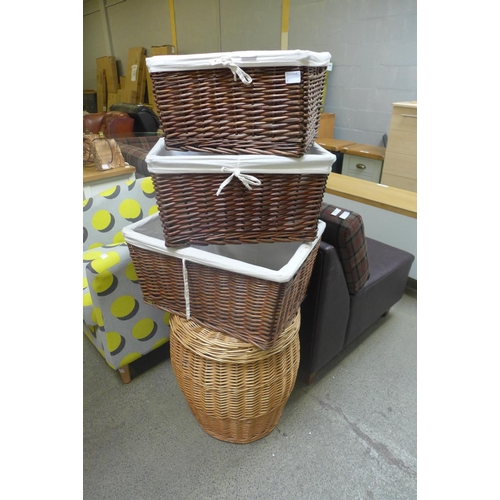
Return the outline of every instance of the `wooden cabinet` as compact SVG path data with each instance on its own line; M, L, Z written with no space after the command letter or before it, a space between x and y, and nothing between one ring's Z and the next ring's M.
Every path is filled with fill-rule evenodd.
M333 138L334 136L335 118L335 114L329 113L321 113L319 127L318 131L317 138Z
M412 191L417 193L417 101L399 102L393 103L393 111L389 133L384 165L382 174L381 183L390 186Z
M344 155L341 174L373 182L379 183L380 180L384 162L385 148L377 146L373 146L364 144L355 144L344 147L342 151Z
M355 143L351 141L342 140L331 138L322 138L318 137L317 144L331 152L335 153L336 159L332 166L332 171L340 174L342 173L343 159L344 154L343 152L343 148L350 145L354 145Z

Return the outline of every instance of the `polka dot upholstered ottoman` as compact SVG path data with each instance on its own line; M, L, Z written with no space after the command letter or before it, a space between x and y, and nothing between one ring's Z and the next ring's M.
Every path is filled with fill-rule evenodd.
M103 356L110 367L119 371L124 382L130 382L129 364L142 356L166 343L170 335L169 314L151 305L144 302L133 263L121 230L126 226L156 212L157 209L152 181L149 177L134 181L125 186L118 185L84 201L83 206L83 329L85 334Z

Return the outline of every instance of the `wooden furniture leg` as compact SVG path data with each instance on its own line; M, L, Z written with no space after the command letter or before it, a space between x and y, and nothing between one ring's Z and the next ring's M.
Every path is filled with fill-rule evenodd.
M126 365L118 369L121 379L124 384L127 384L131 382L130 370L129 365Z

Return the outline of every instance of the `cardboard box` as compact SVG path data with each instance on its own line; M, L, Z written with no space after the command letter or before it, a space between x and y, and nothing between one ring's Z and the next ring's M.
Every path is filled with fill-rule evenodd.
M97 67L98 72L102 70L105 72L106 82L108 92L117 92L119 88L119 82L117 65L115 56L105 56L96 59Z
M174 55L176 54L176 50L175 46L171 45L162 45L160 46L151 46L151 56L158 55Z
M105 71L103 70L98 70L96 75L97 85L97 112L107 112L107 89Z
M112 92L108 92L107 97L107 108L110 109L112 105L116 103L121 102L119 98L119 92L114 93Z
M320 121L317 138L334 138L335 114L327 113L321 113L320 117Z
M175 55L176 51L175 46L171 45L163 45L161 46L152 46L150 51L152 56L159 55ZM158 111L154 97L154 95L151 77L148 71L146 69L147 77L148 101L152 108L154 112L158 115Z
M125 95L125 102L136 104L140 103L144 98L146 87L146 77L147 69L145 61L146 53L146 49L143 47L134 47L129 49L128 56Z
M122 76L120 76L120 88L117 93L117 97L118 101L116 102L126 102L125 98L126 86L126 77Z

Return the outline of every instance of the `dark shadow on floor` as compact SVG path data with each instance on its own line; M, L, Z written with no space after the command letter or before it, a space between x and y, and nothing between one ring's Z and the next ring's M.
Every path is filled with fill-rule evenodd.
M163 362L168 360L170 357L170 342L166 342L166 343L150 352L133 362L129 365L131 377L132 381L139 376L155 366Z

